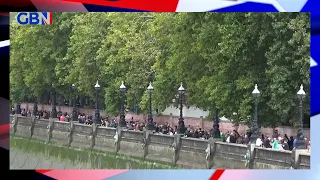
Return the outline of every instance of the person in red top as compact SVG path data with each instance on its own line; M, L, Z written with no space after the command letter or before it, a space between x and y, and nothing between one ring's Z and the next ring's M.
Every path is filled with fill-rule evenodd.
M61 121L65 121L66 117L63 115L61 115L59 120Z

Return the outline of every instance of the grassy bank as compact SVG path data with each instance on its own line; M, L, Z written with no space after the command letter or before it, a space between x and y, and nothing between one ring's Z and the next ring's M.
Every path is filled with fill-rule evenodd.
M154 161L145 161L140 158L125 156L115 153L104 152L95 150L84 149L80 149L68 148L64 146L60 146L56 144L45 144L45 142L33 139L31 140L21 137L14 136L16 137L10 136L10 147L19 149L25 153L36 154L40 154L48 159L54 158L60 161L69 161L75 165L79 164L77 163L85 164L87 168L108 169L123 169L127 168L138 169L176 169L177 167L170 164Z

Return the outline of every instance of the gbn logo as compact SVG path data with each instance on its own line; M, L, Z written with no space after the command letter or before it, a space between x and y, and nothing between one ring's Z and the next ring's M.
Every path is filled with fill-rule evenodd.
M17 14L16 18L18 23L22 25L43 25L52 24L52 12L21 12Z

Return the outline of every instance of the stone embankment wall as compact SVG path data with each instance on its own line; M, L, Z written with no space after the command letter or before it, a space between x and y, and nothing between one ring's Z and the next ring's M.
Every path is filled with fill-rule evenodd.
M203 128L207 130L212 129L212 121L207 121L202 117L196 118L184 117L185 124L194 127ZM224 132L231 131L235 129L241 134L245 133L248 128L246 125L242 124L236 127L235 127L231 121L220 121L220 130ZM154 116L154 121L160 124L168 123L172 126L178 125L178 121L179 117L171 115L161 115L157 116ZM281 126L276 128L281 135L287 134L289 136L296 136L298 128L294 128L285 126ZM147 122L147 115L128 113L126 115L126 119L131 119L132 116L135 121L143 122ZM261 134L272 135L274 128L262 127L260 130ZM72 111L72 107L66 106L56 106L59 111L71 113ZM90 115L94 115L94 109L78 108L78 111ZM21 108L32 110L33 108L33 103L21 103ZM51 111L51 106L47 105L39 104L39 110L44 110ZM304 132L305 137L310 138L310 129L305 127ZM102 110L100 115L104 116L106 115Z
M215 139L204 140L191 138L185 138L178 135L172 136L154 134L148 131L129 131L124 129L120 129L79 124L72 122L61 122L54 119L47 120L43 119L37 119L15 115L11 117L11 135L16 135L30 138L30 137L44 141L48 143L53 142L57 144L75 148L100 150L101 151L117 153L134 157L138 157L146 160L150 160L166 162L185 168L197 168L206 169L216 168L239 169L287 169L291 168L300 169L310 169L310 154L302 150L290 151L280 151L237 144L225 143ZM245 154L249 155L245 158Z

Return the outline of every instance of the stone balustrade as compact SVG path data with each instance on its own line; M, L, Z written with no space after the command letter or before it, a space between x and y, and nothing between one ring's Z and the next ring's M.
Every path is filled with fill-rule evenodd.
M184 168L201 169L222 168L233 169L310 169L310 154L305 152L305 150L285 151L279 151L247 145L226 143L222 142L218 139L211 138L207 140L181 137L180 135L171 136L167 135L154 134L148 131L132 131L124 129L95 126L79 124L75 122L62 122L51 119L37 119L15 115L11 117L11 135L22 136L28 138L32 138L44 141L48 143L52 142L57 144L75 148L92 149L103 151L107 153L111 152L149 160L166 162Z

